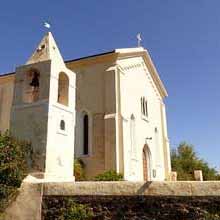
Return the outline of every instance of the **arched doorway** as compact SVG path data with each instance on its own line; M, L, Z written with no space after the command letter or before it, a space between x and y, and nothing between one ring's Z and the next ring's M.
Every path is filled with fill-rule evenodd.
M144 181L150 181L151 177L151 156L149 148L146 144L143 149L142 155L143 161L143 175Z

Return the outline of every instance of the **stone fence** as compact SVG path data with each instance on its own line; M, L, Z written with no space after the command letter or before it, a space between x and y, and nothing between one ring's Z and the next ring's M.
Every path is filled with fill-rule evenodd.
M130 182L122 181L120 182L86 182L66 183L44 183L43 188L43 194L48 196L51 195L55 196L58 195L66 196L73 195L133 195L166 196L220 196L220 181L207 181L201 182L193 181L161 182L157 181L153 182Z
M182 214L180 219L199 219L189 217L198 209L209 207L208 209L212 208L213 204L217 204L215 210L220 213L220 181L210 181L198 182L194 181L176 182L132 182L123 181L119 182L85 182L53 183L39 183L23 182L18 196L15 202L13 202L6 212L6 216L4 220L42 220L42 202L44 203L43 207L44 219L47 214L52 212L47 208L49 204L56 205L58 200L62 201L66 198L74 198L81 203L90 204L93 210L106 209L110 214L112 209L119 209L114 207L112 202L117 200L120 204L118 204L121 208L128 209L135 215L136 211L140 214L140 210L148 216L149 207L155 207L154 211L157 213L163 208L165 215L177 215L171 211L174 210L188 210L187 218ZM130 201L132 201L128 208L123 206ZM104 201L109 201L106 206L101 207ZM179 204L177 209L175 209L175 204ZM139 204L137 210L135 204ZM198 207L194 204L201 204ZM98 203L100 207L96 207ZM142 218L134 218L138 220ZM145 208L140 208L144 205ZM163 206L167 204L167 207ZM109 219L114 219L113 217Z

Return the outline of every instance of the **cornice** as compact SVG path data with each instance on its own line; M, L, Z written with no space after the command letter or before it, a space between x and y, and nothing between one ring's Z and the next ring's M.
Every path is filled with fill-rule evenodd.
M0 75L0 83L5 83L10 82L15 80L15 73L9 73L11 74Z
M70 69L74 69L81 68L85 66L95 65L99 64L108 63L116 63L117 61L118 60L141 56L144 60L146 65L157 88L162 98L167 97L168 95L164 85L161 80L159 75L153 62L148 52L148 51L143 48L134 48L128 49L130 48L126 49L118 49L105 53L94 55L73 60L65 61L66 67ZM10 73L8 74L0 75L0 81L4 80L8 78L11 79L11 77L14 77L14 73Z

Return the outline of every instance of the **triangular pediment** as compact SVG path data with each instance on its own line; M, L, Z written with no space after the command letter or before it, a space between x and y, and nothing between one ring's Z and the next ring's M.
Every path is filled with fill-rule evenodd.
M26 64L31 64L49 60L52 60L59 63L64 63L64 62L58 47L55 41L51 32L48 32L43 38L38 46L32 55L28 60Z
M138 68L144 69L145 72L149 72L150 76L151 76L154 83L157 88L158 91L163 98L167 96L168 96L167 92L162 82L154 64L147 50L142 47L137 47L139 48L132 48L116 49L115 52L118 56L118 61L116 62L120 63L120 59L123 63L123 59L126 63L126 59L130 60L135 58L136 57L141 57L143 60L143 62L137 62L131 63L133 62L128 61L129 64L125 66L122 70L127 71L129 71L133 69Z

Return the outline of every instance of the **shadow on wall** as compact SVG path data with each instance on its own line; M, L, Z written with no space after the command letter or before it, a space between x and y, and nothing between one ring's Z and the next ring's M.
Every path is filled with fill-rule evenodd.
M152 181L147 181L149 182L145 182L137 191L137 194L144 194L144 192L147 191L145 190L149 188L152 183Z

